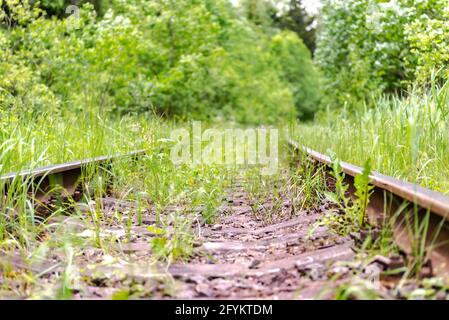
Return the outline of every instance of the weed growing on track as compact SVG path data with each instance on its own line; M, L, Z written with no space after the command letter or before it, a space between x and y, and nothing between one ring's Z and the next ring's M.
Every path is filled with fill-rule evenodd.
M372 192L374 187L370 184L370 180L369 176L371 172L370 165L370 160L368 159L365 163L362 174L358 175L354 178L355 193L356 199L354 202L354 209L359 218L359 227L364 229L366 222L366 212Z
M315 206L323 201L326 183L325 182L325 171L323 166L310 162L305 153L296 153L290 155L290 176L288 185L296 191L292 193L298 195L295 199L299 204L299 210L301 210Z
M367 221L366 212L373 187L370 183L370 169L369 162L365 163L363 172L354 178L354 197L350 197L348 192L349 186L345 181L345 175L342 171L338 159L334 159L332 163L331 179L327 181L327 188L321 189L322 193L334 206L322 220L315 224L315 228L321 225L327 225L339 234L357 236L359 237L358 252L361 260L369 264L375 256L380 255L388 257L400 257L402 251L396 242L397 236L403 239L407 239L409 249L404 257L404 265L381 272L379 276L395 278L396 284L396 296L404 297L403 288L409 286L412 280L421 285L424 269L428 264L431 250L441 244L438 239L440 231L443 226L444 219L435 224L430 234L430 212L422 214L417 207L407 202L400 205L394 203L394 197L384 199L384 212L396 212L391 216L385 216L383 222L375 227ZM340 286L335 296L336 299L346 299L350 298L363 299L376 299L387 298L369 282L361 281L366 275L361 274L354 278L354 281ZM360 238L362 232L366 232L366 237ZM402 229L403 235L396 234ZM392 210L393 204L396 209Z
M304 210L314 208L321 203L324 197L325 183L325 172L324 167L315 165L309 161L303 153L291 152L287 153L281 153L280 168L278 174L267 177L261 177L256 170L245 170L244 188L248 191L252 205L252 212L258 218L270 223L281 218L286 218L286 212L292 216L300 215ZM286 145L284 150L292 150ZM265 207L271 208L270 210L262 209ZM285 208L290 208L287 212ZM285 145L288 143L283 141Z
M408 268L406 276L419 278L422 270L429 261L431 251L441 245L446 245L448 240L441 241L439 238L440 232L444 225L445 219L443 218L432 227L431 219L431 215L430 211L422 212L417 207L410 204L407 209L400 222L404 227L407 239L409 239L409 254L410 258L408 262Z
M362 173L354 177L355 197L351 198L348 192L349 186L345 181L345 174L342 170L339 159L334 158L332 161L332 170L330 174L332 178L333 191L324 191L325 197L332 203L337 206L337 211L329 214L321 223L329 224L338 231L336 232L346 235L352 232L358 232L366 227L366 211L369 203L369 199L372 194L373 187L370 183L369 176L371 172L370 168L369 159L365 164Z
M284 192L284 190L280 190L278 184L283 185L280 181L284 178L280 175L276 175L268 177L262 177L256 172L258 171L249 169L244 174L244 187L248 192L250 199L252 214L258 219L265 221L265 223L270 224L278 217L282 215L282 202L284 200L280 194Z
M123 123L123 127L116 129L120 138L111 137L111 146L105 154L109 154L141 148L146 150L146 154L137 158L123 158L101 168L95 165L86 168L81 176L82 199L75 199L62 190L54 190L52 204L37 208L37 201L30 198L27 192L30 181L15 181L11 184L3 181L0 187L1 195L0 214L0 257L2 274L0 296L11 294L10 288L16 286L15 296L43 298L70 298L81 284L79 269L85 268L85 252L93 251L100 255L100 264L125 264L130 255L124 249L139 237L140 229L152 235L146 244L151 257L144 260L151 264L163 262L168 264L181 260L187 260L192 253L196 232L200 233L202 223L213 223L219 208L223 201L226 189L235 181L239 168L216 165L174 165L170 158L170 151L173 141L166 139L171 128L170 124L163 125L156 121L148 125ZM109 128L103 127L104 123L91 130L104 130L97 141L91 143L99 148L84 150L82 144L78 144L76 134L66 142L71 147L70 152L56 156L57 150L55 146L59 135L55 135L55 140L49 140L49 147L42 152L43 156L36 161L33 154L29 149L22 153L23 157L14 149L2 150L2 155L10 159L3 168L7 171L22 169L22 164L44 165L56 161L51 159L71 160L78 157L98 155L107 148ZM125 208L107 208L106 201L108 197L125 204ZM44 290L39 286L50 278L54 280ZM4 258L12 254L15 260L4 265ZM42 262L51 263L43 269ZM119 146L119 141L128 142ZM135 132L127 129L137 128ZM23 265L18 267L17 260Z
M373 263L379 255L386 257L401 257L403 253L399 248L393 234L396 226L390 218L382 227L380 235L374 239L368 237L360 246L357 251L358 258L354 270L358 270L350 280L338 286L333 298L339 300L364 300L369 299L373 300L390 299L426 299L430 300L437 299L447 299L448 286L447 281L442 278L434 277L422 276L422 271L428 258L428 252L422 251L418 253L412 249L405 259L404 264L400 264L395 267L385 269L377 263ZM395 216L409 215L413 215L412 210L408 211L409 204L405 203L396 211ZM413 248L415 240L422 244L416 236L409 235ZM421 221L419 225L425 226L426 221Z

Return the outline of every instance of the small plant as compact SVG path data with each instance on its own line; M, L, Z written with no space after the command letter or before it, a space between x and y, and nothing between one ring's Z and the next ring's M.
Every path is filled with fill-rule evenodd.
M409 260L409 268L408 275L419 278L422 270L429 261L431 252L437 245L441 245L445 243L437 243L438 237L444 225L445 221L443 218L435 227L432 231L429 230L431 226L431 215L429 210L422 214L415 205L411 210L405 212L404 220L406 230L410 245Z
M378 300L383 298L373 286L370 281L365 280L363 281L359 280L344 284L338 287L334 295L334 300Z
M305 208L310 208L320 203L323 197L325 185L324 166L316 166L316 164L310 162L305 153L295 153L294 155L290 155L291 159L289 160L293 168L290 173L290 177L286 183L286 191L292 199L294 213L299 212Z
M334 158L332 161L332 170L331 174L334 179L335 188L335 192L325 192L326 197L334 203L345 213L343 219L333 219L335 222L344 224L342 230L346 230L344 233L352 231L357 231L366 227L366 211L369 203L369 199L373 191L373 187L370 183L369 175L371 171L370 160L366 160L362 173L354 177L355 197L351 198L348 194L349 185L345 181L345 173L343 173L338 159Z
M61 280L60 286L56 294L56 299L67 300L72 299L73 295L73 283L75 279L75 267L73 262L74 258L74 250L73 246L69 243L64 243L64 252L67 258L67 263L66 267L61 276L60 282Z
M190 223L189 219L185 219L181 217L175 217L174 222L173 232L169 232L164 228L160 228L152 226L148 227L148 230L157 236L151 240L151 247L157 259L166 259L168 263L181 259L187 259L192 254L192 242L193 236L189 231L190 227L189 223Z
M350 207L351 199L347 196L347 192L349 187L344 181L345 177L345 173L343 172L339 161L337 158L332 158L332 170L330 173L333 178L334 178L335 190L334 192L325 192L326 197L334 203L338 205L342 210L346 210Z
M362 174L357 175L354 179L354 185L356 190L355 194L357 198L355 199L353 208L359 212L359 226L361 229L365 227L366 221L366 210L369 203L369 199L372 194L373 187L370 183L370 179L369 177L371 170L370 160L369 159L365 162Z

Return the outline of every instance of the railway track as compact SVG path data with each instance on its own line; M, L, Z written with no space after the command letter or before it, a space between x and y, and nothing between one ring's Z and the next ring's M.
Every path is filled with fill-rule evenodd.
M0 177L0 185L2 185L6 194L11 185L18 184L25 184L33 199L46 202L51 195L53 189L57 187L69 194L73 194L78 186L82 177L90 168L94 168L106 171L113 161L125 158L138 158L146 153L142 150L138 150L130 153L110 156L103 156L87 159L74 161L62 164L43 167L31 170L27 170L17 173L11 173Z
M404 212L395 220L395 241L408 253L413 250L412 238L407 229L407 223L419 222L423 220L427 214L429 218L428 230L421 235L424 239L432 266L433 272L445 277L449 277L449 197L442 194L422 187L418 185L399 180L373 171L370 175L370 180L375 187L368 206L367 211L371 224L381 226L386 218L391 218L405 205L409 205L402 208ZM298 144L291 139L288 144L297 151L305 153L309 160L325 166L329 172L332 160L327 156ZM354 195L354 177L362 173L363 169L348 163L340 162L341 169L346 175L346 181L350 186L349 192ZM407 217L412 220L406 221Z
M292 173L286 169L276 180L262 184L265 192L254 192L252 179L241 175L230 186L212 224L203 219L204 206L189 208L180 205L157 208L150 200L139 216L133 214L139 203L117 199L105 194L79 206L80 211L91 217L97 207L102 211L95 225L77 216L51 216L47 223L58 227L50 228L44 238L51 238L58 234L72 234L87 241L80 252L68 257L67 250L52 248L44 260L25 257L19 253L3 251L0 255L0 288L0 298L27 298L27 292L19 289L21 285L17 279L6 276L6 270L19 270L39 274L39 286L43 288L60 283L71 270L73 299L143 298L226 299L312 299L353 298L348 288L361 285L367 293L386 299L407 298L420 286L413 280L398 288L410 252L410 243L400 223L395 224L394 237L402 249L400 254L370 256L361 250L360 237L364 235L341 235L322 222L324 217L335 210L335 205L323 197L312 207L303 207L300 191L292 182ZM420 216L429 211L436 227L438 218L447 218L445 208L449 208L449 200L442 195L377 174L372 174L371 178L376 188L368 209L372 224L377 225L398 210L405 201L412 201ZM41 203L51 202L53 197L49 192L58 181L68 193L80 192L78 183L83 171L90 165L97 164L106 169L118 157L103 157L1 177L3 181L15 181L19 178L30 182L30 192L34 192ZM444 245L434 248L429 245L430 261L417 277L446 276L448 256ZM177 232L188 234L183 240L192 243L185 262L155 260L165 246L184 244L170 241L179 236ZM294 152L306 152L309 160L315 162L318 170L330 164L330 158L290 142ZM347 183L351 185L355 175L361 172L360 168L342 163ZM446 226L439 223L437 243L444 241ZM436 298L447 298L448 291L441 287ZM88 240L96 237L101 238L102 246L95 246ZM125 156L144 156L144 152L140 151ZM165 217L164 224L160 224L160 216ZM429 228L429 234L438 230Z

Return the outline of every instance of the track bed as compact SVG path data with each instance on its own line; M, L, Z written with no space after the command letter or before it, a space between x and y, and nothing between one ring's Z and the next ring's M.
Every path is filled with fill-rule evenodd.
M382 298L402 298L419 287L417 283L411 282L396 291L400 278L382 277L372 272L388 271L390 260L385 257L367 259L368 255L362 252L351 237L340 235L321 222L334 206L326 200L298 211L296 200L301 198L284 185L290 179L286 175L280 180L268 185L274 190L263 193L265 198L255 198L250 189L251 184L242 179L233 182L226 191L222 204L216 211L213 223L206 223L203 218L204 207L198 206L193 209L182 205L166 206L157 214L154 206L150 203L136 215L135 210L139 204L110 197L100 198L79 206L82 216L59 216L51 218L48 223L51 227L42 235L43 239L72 238L69 245L54 248L46 247L45 259L21 255L18 251L3 252L0 257L2 268L0 298L52 298L57 291L63 298L84 299L143 299L332 299L345 294L347 288L360 285L372 295ZM163 249L170 246L176 250L189 252L174 261L163 257ZM38 274L37 281L31 284L23 278L28 273ZM69 296L64 296L64 290L69 290ZM277 188L278 197L272 197ZM95 208L101 208L99 215ZM444 290L439 296L445 297Z

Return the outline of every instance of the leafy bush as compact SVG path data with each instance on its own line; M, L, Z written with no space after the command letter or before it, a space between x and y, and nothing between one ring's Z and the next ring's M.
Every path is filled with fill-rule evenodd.
M318 72L311 62L311 54L301 39L300 40L294 32L285 31L274 36L271 45L272 54L277 60L280 76L285 82L289 84L289 89L293 94L293 98L300 118L304 119L308 119L312 118L320 102L321 95L319 77Z
M240 122L253 123L273 123L282 119L288 119L296 117L296 112L293 97L287 83L283 81L274 67L277 59L270 54L270 39L259 29L253 29L249 24L237 20L230 26L226 34L221 34L228 37L223 44L224 52L222 58L215 71L214 76L219 83L223 83L221 91L221 101L219 105L224 107L221 111L222 115L230 114L233 119Z
M4 64L0 81L0 106L19 107L36 111L59 110L78 112L93 110L102 114L156 113L175 118L193 117L199 119L224 118L246 123L271 123L300 114L309 118L314 110L314 93L305 89L305 81L313 82L314 75L310 55L296 36L281 34L273 38L262 29L241 16L227 0L181 0L176 2L159 0L148 2L142 0L110 1L110 9L100 20L91 4L83 4L79 20L48 18L38 9L13 0L5 0L9 7L17 9L16 24L0 29L0 45L2 49L0 64ZM289 73L280 55L298 68Z
M449 71L447 67L449 60L449 8L449 3L446 1L440 1L432 7L435 12L432 16L426 15L421 16L421 19L417 20L406 26L405 32L411 44L411 51L416 58L416 67L415 74L418 82L423 83L427 81L434 75L435 71L441 70L441 73L439 74L440 80L448 79Z
M424 82L428 80L434 66L443 66L447 59L447 49L448 41L445 30L447 24L444 20L447 15L447 0L407 0L385 1L351 0L345 1L325 0L320 23L316 55L316 60L322 69L326 79L325 88L332 101L340 105L369 99L374 95L385 92L389 93L404 90L417 78Z
M102 14L104 9L106 8L109 1L99 0L79 0L75 1L71 0L39 0L39 7L46 11L47 14L51 16L65 17L69 14L65 11L69 6L74 4L78 6L81 6L86 3L90 3L94 6L97 13Z

